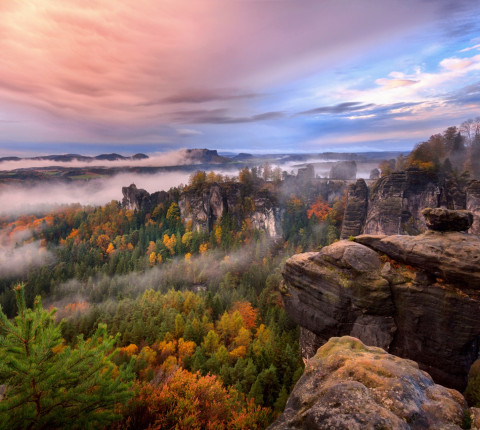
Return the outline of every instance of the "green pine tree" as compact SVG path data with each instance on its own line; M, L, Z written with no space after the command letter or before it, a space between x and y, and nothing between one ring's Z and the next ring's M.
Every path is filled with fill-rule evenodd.
M6 386L0 405L0 429L52 429L68 427L72 429L100 428L118 418L114 410L118 405L126 402L133 394L128 381L134 377L130 365L117 369L111 360L115 350L114 345L116 340L107 334L106 325L100 325L91 339L85 340L79 335L75 349L64 345L61 335L61 324L56 324L54 319L55 311L43 310L39 296L35 300L33 309L28 309L25 302L23 285L17 285L15 289L18 313L13 321L9 321L0 307L0 383Z

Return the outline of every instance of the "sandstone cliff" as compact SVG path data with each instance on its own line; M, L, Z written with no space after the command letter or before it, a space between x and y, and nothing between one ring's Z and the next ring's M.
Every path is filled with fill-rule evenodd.
M273 430L300 429L318 430L325 429L349 430L378 429L400 430L415 429L461 429L467 404L459 392L435 384L430 376L419 369L415 362L393 356L376 347L367 347L359 340L351 337L331 338L307 364L303 375L296 385L281 416L268 429Z
M466 209L470 211L474 214L474 220L470 232L474 234L480 235L480 181L473 181L467 189L466 196Z
M468 209L474 213L475 219L471 232L476 234L480 234L480 181L473 181L469 183L465 178L452 175L440 176L434 173L417 170L408 170L390 174L379 179L367 190L362 179L358 180L355 186L349 188L343 226L341 234L342 239L361 234L418 234L426 230L425 220L421 213L423 209L429 207L433 208L442 207L455 210L460 209Z
M193 229L211 231L215 222L221 218L223 214L228 214L240 228L243 221L247 221L251 227L264 231L271 237L279 237L282 233L281 225L283 210L278 203L276 196L266 190L259 190L250 194L243 183L233 183L209 184L198 189L192 189L184 191L178 196L162 191L150 194L145 190L136 188L135 184L122 188L123 198L122 202L123 206L133 210L141 210L149 212L157 205L164 202L177 200L182 218L186 222L191 222Z
M151 210L157 205L172 199L174 197L165 191L161 191L150 194L146 190L142 189L138 189L135 184L131 184L130 186L126 187L122 187L122 191L123 197L122 203L123 207L134 210L141 210L147 212Z
M459 389L464 389L469 368L480 352L480 237L462 232L429 231L419 236L383 236L361 235L353 241L341 241L324 248L319 252L296 255L287 261L284 272L283 301L288 314L302 327L300 340L304 357L312 356L317 348L333 336L351 335L357 337L369 345L379 346L398 356L413 359L439 383Z

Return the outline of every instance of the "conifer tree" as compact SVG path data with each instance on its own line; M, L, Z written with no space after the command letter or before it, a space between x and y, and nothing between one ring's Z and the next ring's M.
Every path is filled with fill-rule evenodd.
M100 428L118 418L114 410L116 406L127 401L133 394L128 381L134 377L130 365L118 368L110 361L115 351L114 344L116 340L107 334L105 325L100 325L91 339L85 340L79 335L75 349L64 345L61 335L61 324L56 324L54 318L55 310L47 311L42 308L40 297L36 298L33 309L27 309L24 296L24 287L21 283L15 287L18 313L13 321L9 321L0 306L0 384L4 384L6 388L0 404L0 429L15 429L19 428L38 429L51 429L68 427L72 429Z

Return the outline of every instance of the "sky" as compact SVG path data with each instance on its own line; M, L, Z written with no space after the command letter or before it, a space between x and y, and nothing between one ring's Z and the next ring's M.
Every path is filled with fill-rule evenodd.
M154 153L185 148L206 148L235 152L297 152L406 150L449 126L480 115L480 1L442 0L37 0L0 0L0 156L70 153L97 154L106 152L135 153Z

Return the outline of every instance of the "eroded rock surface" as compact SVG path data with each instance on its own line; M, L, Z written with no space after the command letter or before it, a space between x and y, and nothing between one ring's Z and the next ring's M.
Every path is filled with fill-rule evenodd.
M358 179L356 183L349 185L347 195L347 203L345 211L341 234L341 238L345 239L351 236L357 236L362 232L366 217L368 208L368 188L366 182L362 179Z
M420 236L383 236L363 235L356 238L355 242L344 240L324 248L319 252L299 254L287 260L284 272L283 300L287 313L303 328L301 338L302 352L308 356L332 336L353 335L370 345L379 346L398 356L413 359L439 383L459 389L465 388L469 368L479 355L480 324L480 237L466 233L429 231Z
M123 197L122 203L123 207L134 210L142 210L148 212L155 207L155 206L172 198L167 192L161 191L150 194L146 190L142 189L138 189L135 184L131 184L130 186L126 187L122 187L122 191Z
M431 230L444 232L447 231L458 231L463 232L469 230L473 222L473 213L465 210L451 210L443 208L427 208L422 211L422 215L425 217L427 228Z
M469 231L471 234L475 234L480 235L480 181L472 181L472 182L467 189L466 202L466 209L472 212L474 216L473 224Z
M440 175L430 172L415 170L406 170L397 172L380 178L370 186L367 193L349 190L341 236L347 239L350 235L365 234L408 234L412 235L424 232L428 228L422 212L425 208L442 208L454 210L470 210L474 216L474 221L469 233L480 234L480 181L469 181L466 177L451 175Z
M315 356L308 361L303 375L297 383L289 399L282 415L268 428L272 430L297 429L322 430L341 430L388 429L392 430L423 429L461 429L466 407L465 401L459 392L435 384L430 376L418 368L415 362L390 355L380 348L366 346L356 338L346 336L339 338L333 338L318 350Z

